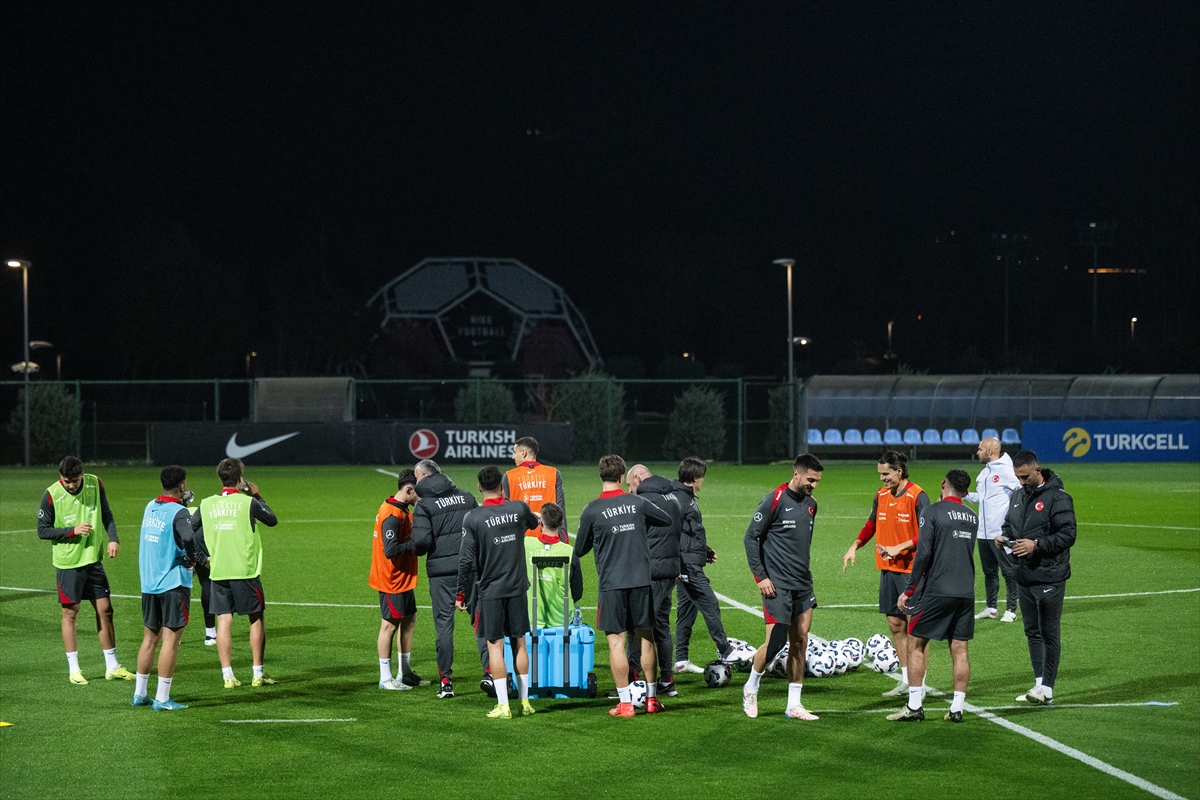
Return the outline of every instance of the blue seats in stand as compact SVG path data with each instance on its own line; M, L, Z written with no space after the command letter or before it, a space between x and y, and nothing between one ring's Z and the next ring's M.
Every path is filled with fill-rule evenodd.
M824 444L829 445L838 445L843 444L842 436L839 430L830 428L824 432Z
M863 445L863 438L861 432L856 429L846 429L844 436L844 443L848 445Z
M1007 428L1003 430L1001 438L1002 444L1011 445L1019 445L1021 441L1019 432L1013 428Z
M971 444L975 445L979 444L981 440L978 432L974 429L963 429L961 437L962 444Z
M819 444L823 444L821 431L817 429L808 429L807 442L810 445Z
M921 433L919 430L910 428L905 430L904 435L904 444L917 445L922 443Z
M863 443L869 445L883 445L883 440L879 430L871 428L866 430L863 436Z
M935 429L930 428L925 430L922 437L922 444L941 444L941 437L938 431Z
M958 431L954 429L945 429L942 433L942 444L961 444L961 440Z
M983 439L992 438L1000 439L1000 433L996 429L992 428L987 428L982 431L981 436Z
M884 443L888 445L899 445L904 443L900 431L897 429L888 428L884 434Z

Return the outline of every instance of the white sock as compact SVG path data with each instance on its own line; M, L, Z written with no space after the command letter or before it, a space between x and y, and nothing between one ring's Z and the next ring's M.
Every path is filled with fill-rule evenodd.
M924 686L910 687L908 693L908 707L914 711L921 708L924 694Z
M909 673L907 667L901 667L902 677L902 681L905 685L909 685Z
M751 692L755 692L759 691L760 683L762 677L765 673L765 671L759 672L752 667L750 675L745 684L744 691Z
M216 627L205 627L205 634L206 638L216 638Z
M621 703L631 703L631 698L629 686L624 687L618 687L619 701Z
M380 678L380 682L386 682L393 679L391 671L391 658L379 658Z
M400 658L401 675L406 675L411 672L410 661L411 653L399 653Z
M119 669L120 665L116 656L116 649L115 648L103 650L106 664L106 669L111 671Z
M496 693L496 697L498 705L508 705L508 692L507 675L502 679L493 676Z
M964 710L965 702L965 692L954 691L953 698L950 710L953 712L960 712Z
M656 697L657 683L655 680L646 680L647 688L647 699Z
M1036 677L1035 680L1035 687L1042 687L1043 685L1043 678L1041 677Z
M529 693L529 673L524 674L519 674L519 699L523 702L527 702Z
M145 697L148 691L148 686L149 674L145 674L137 673L136 676L134 697Z
M170 690L173 678L164 678L160 676L158 680L156 698L159 703L163 703L170 699Z
M252 665L253 677L262 677L264 674L264 665Z
M801 697L803 685L799 683L788 683L788 698L787 707L789 709L802 707Z
M70 674L80 671L78 659L78 651L68 652L66 654L68 662L69 675Z
M1041 687L1042 694L1047 698L1052 698L1053 694L1053 688L1045 684L1042 684Z
M229 679L234 678L234 672L232 667L222 667L223 678Z

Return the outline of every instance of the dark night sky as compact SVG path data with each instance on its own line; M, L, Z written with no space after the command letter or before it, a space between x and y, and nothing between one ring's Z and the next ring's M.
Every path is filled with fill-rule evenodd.
M6 3L0 13L3 196L0 241L4 255L32 259L33 334L62 348L68 377L240 377L246 351L262 351L260 374L320 374L361 357L376 322L364 303L378 287L426 255L515 256L564 286L584 311L605 357L642 357L651 376L660 360L689 349L713 369L773 372L783 359L786 304L778 256L798 258L797 330L818 340L811 368L828 370L884 349L885 321L897 320L896 348L904 362L935 371L1001 368L1003 287L990 235L999 230L1025 232L1031 239L1013 273L1014 366L1037 370L1196 370L1197 275L1200 16L1194 3L780 3L468 5L217 4L111 2L103 4ZM1117 221L1116 245L1101 252L1102 265L1147 269L1146 276L1101 276L1101 344L1090 345L1090 252L1076 245L1074 224L1086 218ZM0 334L8 364L20 359L20 281L13 270L0 282ZM1128 316L1139 315L1139 349L1128 347Z

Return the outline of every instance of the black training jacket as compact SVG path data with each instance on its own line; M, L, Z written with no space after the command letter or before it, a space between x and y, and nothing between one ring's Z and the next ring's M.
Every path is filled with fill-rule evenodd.
M674 482L663 477L652 476L640 482L636 494L651 502L671 518L671 525L648 527L647 536L650 551L652 579L678 578L681 570L680 557L680 538L683 503L692 499L675 490Z
M462 537L463 519L466 513L479 505L474 496L457 488L453 482L443 474L439 473L427 477L416 484L416 492L419 498L413 510L412 539L416 555L426 555L426 573L428 577L457 576L459 568L459 556Z
M1076 541L1076 519L1071 496L1065 492L1061 478L1051 470L1042 467L1044 481L1038 489L1016 491L1011 495L1008 513L1002 527L1003 535L1013 539L1032 539L1038 543L1037 549L1025 557L1015 557L1014 577L1020 585L1041 585L1064 581L1070 577L1070 549Z

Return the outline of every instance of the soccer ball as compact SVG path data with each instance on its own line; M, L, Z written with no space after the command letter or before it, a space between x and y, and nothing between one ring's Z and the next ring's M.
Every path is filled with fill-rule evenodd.
M891 643L887 636L883 634L876 634L871 636L868 640L866 647L868 654L873 658L876 656L877 652L886 647L890 647Z
M834 673L840 675L845 673L850 667L850 662L845 652L839 649L834 651Z
M899 661L897 653L894 649L888 648L877 653L872 662L872 669L879 673L887 673L894 672L899 666Z
M632 705L636 708L644 708L646 703L647 693L647 685L645 681L634 681L629 684L629 689Z
M863 654L862 649L848 644L843 646L842 653L846 658L848 662L848 670L855 670L860 666L863 660Z
M777 677L784 679L788 679L787 663L790 647L789 643L785 643L780 651L772 660L768 666L768 671Z
M819 678L828 677L835 674L836 665L834 656L832 651L825 649L817 656L808 660L808 668L814 676Z
M757 649L743 640L730 638L728 641L731 650L730 655L726 660L734 669L743 672L747 672L750 668Z
M712 688L724 687L730 683L732 676L732 670L729 663L718 660L714 660L705 667L704 674L704 678L706 685Z

